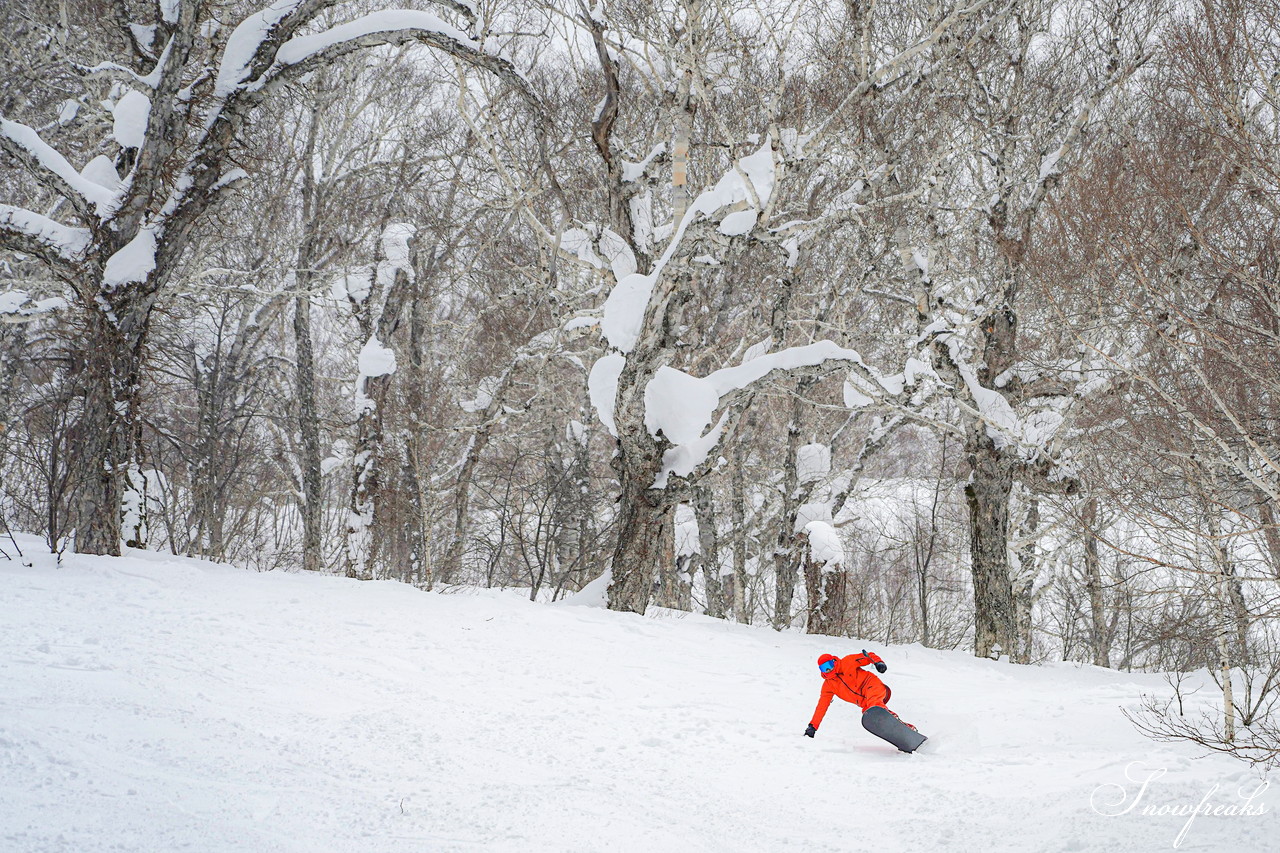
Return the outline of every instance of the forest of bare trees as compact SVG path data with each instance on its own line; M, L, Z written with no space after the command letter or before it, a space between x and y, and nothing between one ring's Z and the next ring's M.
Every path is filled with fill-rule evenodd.
M599 594L617 611L659 606L785 629L958 649L1026 664L1051 659L1183 673L1208 667L1223 690L1222 717L1193 721L1155 704L1136 722L1157 737L1188 737L1255 761L1280 755L1280 442L1280 4L1274 0L599 0L35 0L0 5L0 513L9 528L43 534L52 550L104 554L148 547L266 570L300 569L442 589L509 586L536 600Z

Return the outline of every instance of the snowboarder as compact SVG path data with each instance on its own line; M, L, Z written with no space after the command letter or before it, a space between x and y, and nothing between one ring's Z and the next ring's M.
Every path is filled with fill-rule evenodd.
M925 738L917 734L907 736L904 731L900 738L892 729L902 726L914 733L916 727L899 719L886 705L892 695L890 688L875 675L861 668L872 664L878 673L887 672L887 666L879 656L864 649L861 654L851 655L840 658L830 654L823 654L818 659L818 667L824 682L815 712L804 734L808 737L813 738L833 699L837 696L860 707L864 712L863 724L869 731L889 741L904 751L912 751ZM883 721L879 717L887 714L897 723L890 722L886 716ZM870 719L865 715L873 709L881 709L871 714Z

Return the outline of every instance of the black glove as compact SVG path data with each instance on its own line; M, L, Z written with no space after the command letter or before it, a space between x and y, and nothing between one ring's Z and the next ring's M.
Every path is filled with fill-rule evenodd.
M887 671L887 665L882 661L877 661L873 663L876 671L882 674ZM870 657L870 653L864 649L862 652L864 656Z
M810 724L807 727L804 736L811 738L815 737L816 731L814 726Z

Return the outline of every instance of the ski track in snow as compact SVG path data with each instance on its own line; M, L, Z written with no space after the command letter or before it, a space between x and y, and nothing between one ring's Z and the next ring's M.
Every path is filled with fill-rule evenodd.
M627 851L1001 850L1020 851L1160 850L1169 848L1186 818L1095 814L1089 796L1099 785L1122 782L1129 761L1167 769L1143 803L1196 804L1217 783L1215 802L1230 803L1237 788L1257 784L1240 763L1142 739L1119 712L1143 693L1164 691L1160 677L1067 666L1013 667L949 652L783 633L659 610L648 618L583 607L532 604L506 592L427 594L404 585L287 573L257 574L211 563L137 552L124 559L68 557L60 569L32 538L22 537L32 568L0 558L0 845L3 851ZM932 752L904 756L862 730L855 707L836 701L814 741L801 736L821 688L814 661L820 652L851 653L866 646L884 655L895 710L931 737ZM1273 814L1247 817L1197 817L1181 850L1275 850Z

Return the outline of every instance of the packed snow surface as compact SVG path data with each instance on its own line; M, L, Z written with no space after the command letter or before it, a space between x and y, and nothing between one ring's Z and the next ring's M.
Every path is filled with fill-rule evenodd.
M661 610L645 617L580 606L533 604L509 592L426 593L401 584L288 573L260 574L193 560L136 552L125 558L66 557L61 566L23 537L29 565L0 557L0 845L3 851L543 851L1125 851L1170 849L1188 818L1141 814L1143 807L1241 803L1236 791L1257 789L1259 778L1230 760L1142 739L1120 713L1143 693L1164 690L1161 678L1059 664L1024 668L975 659L964 653L781 633ZM905 756L862 730L855 707L837 701L814 741L801 736L820 692L815 660L821 652L852 653L867 647L885 657L895 710L931 737L925 752ZM1274 851L1274 790L1253 799L1265 815L1198 815L1181 840L1181 850ZM1135 810L1108 817L1109 802L1157 769Z

